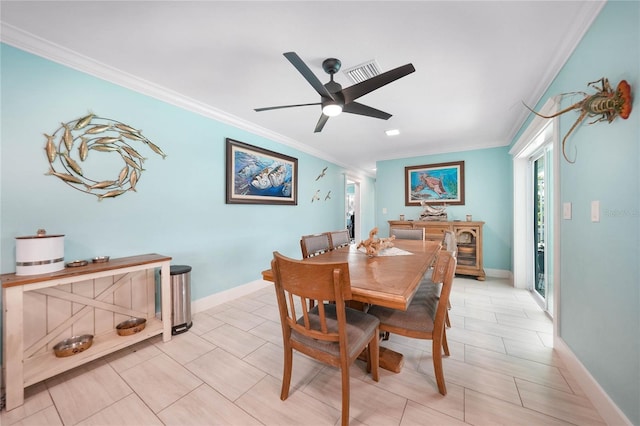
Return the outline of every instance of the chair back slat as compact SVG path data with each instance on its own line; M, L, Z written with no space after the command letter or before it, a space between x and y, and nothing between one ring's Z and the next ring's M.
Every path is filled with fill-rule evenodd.
M425 228L397 228L391 227L389 235L391 236L395 236L395 238L400 239L423 240L425 239Z
M323 302L318 305L318 311L319 315L321 332L324 334L329 334L326 322L326 315Z
M432 273L431 280L434 284L442 284L445 278L446 271L450 256L444 255L449 251L443 250L438 253L436 258Z
M302 254L302 258L306 258L327 252L331 249L330 235L327 233L318 234L308 235L302 236L300 242Z

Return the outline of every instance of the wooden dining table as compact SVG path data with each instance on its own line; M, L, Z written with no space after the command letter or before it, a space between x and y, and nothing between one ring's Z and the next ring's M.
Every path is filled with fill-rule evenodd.
M353 300L361 303L364 308L369 304L373 304L406 311L423 277L433 262L442 245L435 241L407 240L395 239L393 248L384 251L378 256L369 256L354 244L302 260L309 263L342 262L348 262ZM381 347L380 360L380 367L399 373L402 366L402 354ZM268 269L262 272L263 280L274 281L272 270Z

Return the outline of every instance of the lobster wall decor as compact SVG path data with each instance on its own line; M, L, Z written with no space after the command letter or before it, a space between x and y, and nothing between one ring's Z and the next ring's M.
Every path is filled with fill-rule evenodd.
M610 123L618 116L627 119L631 113L632 107L632 101L631 88L626 80L621 80L614 92L609 83L608 78L603 78L587 84L587 86L597 90L596 94L590 95L584 92L576 92L561 94L563 95L580 94L584 95L584 99L552 115L547 116L538 113L525 104L530 111L539 116L545 118L553 118L572 110L581 110L580 114L576 121L564 137L562 141L562 150L564 158L570 163L575 163L567 157L565 150L565 143L567 138L578 125L587 117L600 117L587 124L593 124L597 122L606 121Z

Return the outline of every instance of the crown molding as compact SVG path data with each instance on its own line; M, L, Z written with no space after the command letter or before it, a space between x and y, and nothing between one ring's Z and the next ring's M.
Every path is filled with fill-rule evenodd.
M185 96L179 93L98 61L72 50L0 21L0 42L87 74L180 108L266 138L335 164L346 169L353 170L353 167L338 160L320 151L303 144L295 140L196 100ZM372 173L362 170L355 170L357 173L373 177Z
M538 83L531 95L525 102L529 105L535 106L547 91L585 35L605 5L607 0L599 1L587 1L583 2L580 12L576 14L573 20L576 31L570 33L563 39L553 46L548 46L555 51L554 59L549 62L545 73L541 75ZM517 133L525 122L530 112L523 109L520 119L514 121L514 125L509 133L509 141L513 140Z

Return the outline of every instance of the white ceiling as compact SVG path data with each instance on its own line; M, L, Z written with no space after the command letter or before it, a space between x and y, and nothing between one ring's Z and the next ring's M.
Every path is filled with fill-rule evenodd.
M521 102L534 106L557 73L604 4L600 1L406 1L196 1L104 1L1 1L2 41L82 70L250 130L347 167L372 174L378 160L508 145L528 114ZM329 120L321 133L313 133L321 111L319 105L255 113L254 108L279 105L319 102L319 96L282 54L294 50L324 84L329 78L320 65L328 57L340 58L343 70L375 58L383 72L407 63L415 65L416 72L364 96L357 101L394 115L387 121L345 113ZM341 71L335 78L344 88L353 85ZM384 130L400 128L400 136L387 137Z

